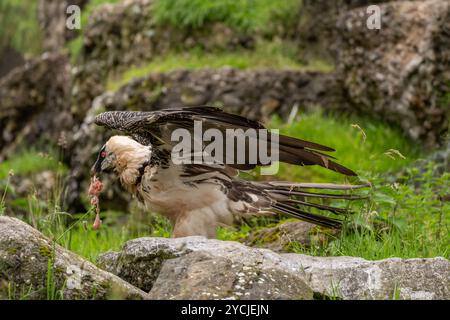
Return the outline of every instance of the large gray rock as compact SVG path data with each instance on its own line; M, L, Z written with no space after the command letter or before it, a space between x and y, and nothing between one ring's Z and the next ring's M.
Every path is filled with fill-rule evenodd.
M129 241L125 244L121 252L111 252L99 257L99 263L102 267L150 293L151 298L255 298L282 298L286 299L311 298L308 285L317 296L330 296L346 299L389 299L396 297L403 299L450 299L450 262L443 258L419 259L404 259L394 258L376 261L372 261L351 257L313 257L297 254L278 254L266 249L250 248L238 243L206 239L202 237L189 237L176 239L154 238L142 238Z
M331 296L340 297L346 299L391 299L395 298L419 300L438 299L450 299L450 261L441 257L426 259L408 259L392 258L375 261L370 261L354 257L315 257L293 254L285 254L285 258L294 263L300 264L309 284L315 292Z
M414 139L423 141L429 146L441 143L448 129L449 120L450 64L450 2L446 0L427 0L425 1L394 1L380 5L381 30L369 29L366 23L369 16L366 12L366 6L343 13L338 20L337 44L338 56L337 72L342 76L342 81L349 100L354 107L367 114L374 115L403 129L405 133Z
M312 299L313 293L311 289L299 275L275 267L271 268L260 264L262 261L233 260L228 257L217 256L207 251L196 251L174 259L170 259L164 262L157 278L150 292L150 299L241 299L245 300L266 299Z
M227 242L216 240L208 240L202 237L189 237L176 239L154 238L144 238L128 241L120 253L108 253L100 257L98 262L100 266L146 291L150 290L150 297L154 299L312 299L313 292L305 282L298 266L285 264L280 256L268 250L262 249L252 249L235 242Z
M8 292L13 293L11 298L44 299L52 298L77 299L143 299L147 297L146 293L136 288L114 275L100 269L86 260L54 243L29 225L15 218L0 216L0 299L8 298Z

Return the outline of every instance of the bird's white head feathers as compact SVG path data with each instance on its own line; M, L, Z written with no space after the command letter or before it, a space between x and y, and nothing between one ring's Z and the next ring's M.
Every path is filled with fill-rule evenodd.
M149 161L151 156L151 147L142 145L128 136L113 136L105 143L104 158L101 164L102 171L108 170L112 170L117 173L124 186L131 185L135 182L135 180L139 173L139 170L143 164Z

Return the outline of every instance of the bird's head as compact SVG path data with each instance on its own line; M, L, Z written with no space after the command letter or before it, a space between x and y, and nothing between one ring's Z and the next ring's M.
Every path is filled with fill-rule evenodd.
M95 163L91 170L92 175L97 174L97 175L103 172L115 172L120 174L126 170L137 168L144 162L149 160L151 153L151 148L140 144L136 141L126 136L112 136L102 147Z

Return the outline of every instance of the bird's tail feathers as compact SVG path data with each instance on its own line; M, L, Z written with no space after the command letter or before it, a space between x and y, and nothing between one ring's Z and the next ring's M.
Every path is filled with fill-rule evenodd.
M264 183L265 190L270 196L273 202L272 208L280 212L320 226L332 228L340 228L342 223L342 219L333 218L312 213L307 211L307 208L312 208L333 213L342 217L354 213L349 209L311 201L311 198L322 199L327 200L331 199L344 200L361 200L367 197L351 193L355 190L371 186L367 184L361 185L355 185L322 183L295 183L278 181ZM342 192L336 193L336 189ZM321 191L313 191L314 189ZM321 190L329 190L327 192Z

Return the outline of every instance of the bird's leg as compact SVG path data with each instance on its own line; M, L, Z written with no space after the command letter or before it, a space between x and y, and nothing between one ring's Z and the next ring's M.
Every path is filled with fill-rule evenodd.
M192 236L203 236L207 238L216 238L216 229L218 225L216 220L214 216L211 216L209 208L205 208L187 212L179 215L175 222L172 237L174 238Z

